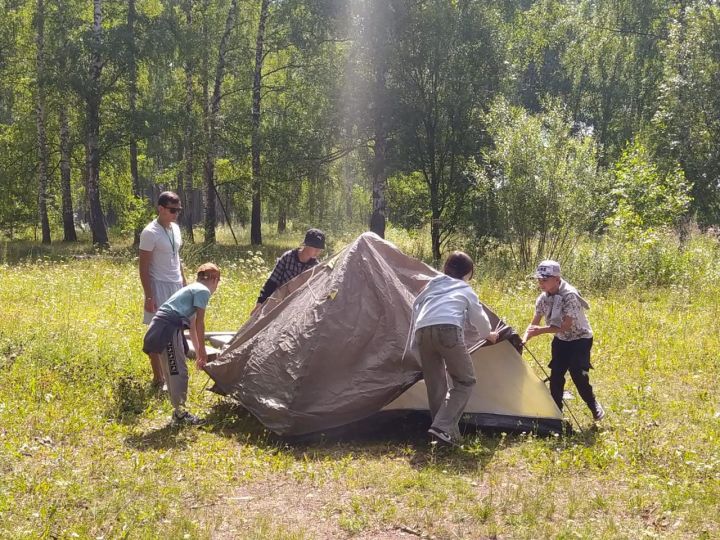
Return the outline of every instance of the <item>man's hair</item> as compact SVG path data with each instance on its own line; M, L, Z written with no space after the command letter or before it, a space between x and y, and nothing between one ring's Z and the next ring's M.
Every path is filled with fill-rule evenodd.
M215 264L211 263L204 263L198 268L197 273L197 280L202 281L208 281L220 277L220 270Z
M159 195L157 204L160 206L166 206L170 203L179 204L180 202L180 197L175 193L171 191L164 191Z
M449 276L458 279L463 279L468 273L472 274L474 270L474 264L472 259L465 253L461 251L456 251L449 255L444 265L443 272Z

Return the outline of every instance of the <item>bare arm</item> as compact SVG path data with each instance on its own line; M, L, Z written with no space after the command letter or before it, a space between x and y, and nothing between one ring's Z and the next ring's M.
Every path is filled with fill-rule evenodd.
M552 326L548 325L544 326L539 326L541 315L536 314L531 323L528 327L522 340L526 342L530 339L539 335L548 333L555 334L559 332L566 332L572 327L573 319L568 316L564 316L560 326Z
M153 293L151 285L150 270L150 264L153 252L140 249L139 252L139 270L140 278L144 293L144 310L153 314L157 309L156 301L153 297Z
M205 345L205 325L204 321L205 313L205 309L198 308L194 318L190 326L190 335L193 346L196 352L196 367L199 369L203 369L207 362L207 355Z

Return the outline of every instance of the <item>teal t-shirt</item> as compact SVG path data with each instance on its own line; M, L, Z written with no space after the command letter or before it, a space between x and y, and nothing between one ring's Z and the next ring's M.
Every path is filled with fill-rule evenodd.
M208 288L199 282L195 282L182 288L170 297L158 310L178 315L189 319L194 315L198 308L204 309L207 307L211 294Z

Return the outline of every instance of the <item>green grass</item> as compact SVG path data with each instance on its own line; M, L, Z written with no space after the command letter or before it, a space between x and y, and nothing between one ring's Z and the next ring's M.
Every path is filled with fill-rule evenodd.
M472 436L466 452L435 452L420 435L295 444L279 441L240 408L202 389L208 378L192 370L189 406L210 420L202 429L169 429L170 404L149 390L150 369L142 350L141 295L132 249L122 245L96 257L88 246L42 248L5 243L0 260L0 304L5 312L0 324L0 538L241 538L256 539L375 538L415 537L456 538L720 538L720 383L719 282L698 270L714 252L698 247L698 261L683 262L699 275L670 287L650 287L637 280L602 290L597 282L588 295L596 338L592 381L609 414L600 429L592 429L589 414L577 399L570 403L584 430L570 437L539 438L529 434ZM223 270L223 282L208 311L209 330L234 330L245 320L274 257L298 241L294 234L270 239L259 254L247 246L188 247L185 257L191 267L205 260L216 260ZM527 324L536 292L528 281L486 279L474 284L481 298L520 331ZM550 342L543 337L529 344L542 363L547 363ZM395 240L410 252L419 245L415 239L398 235ZM343 238L337 238L330 249L338 249Z

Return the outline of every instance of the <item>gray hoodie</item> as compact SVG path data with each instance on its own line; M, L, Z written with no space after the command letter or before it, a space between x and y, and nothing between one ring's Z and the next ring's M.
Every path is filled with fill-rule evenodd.
M439 275L431 280L426 287L416 298L413 305L413 332L424 327L443 324L458 326L463 328L466 320L477 330L481 338L485 338L491 331L491 325L477 296L471 287L464 281L445 275Z

